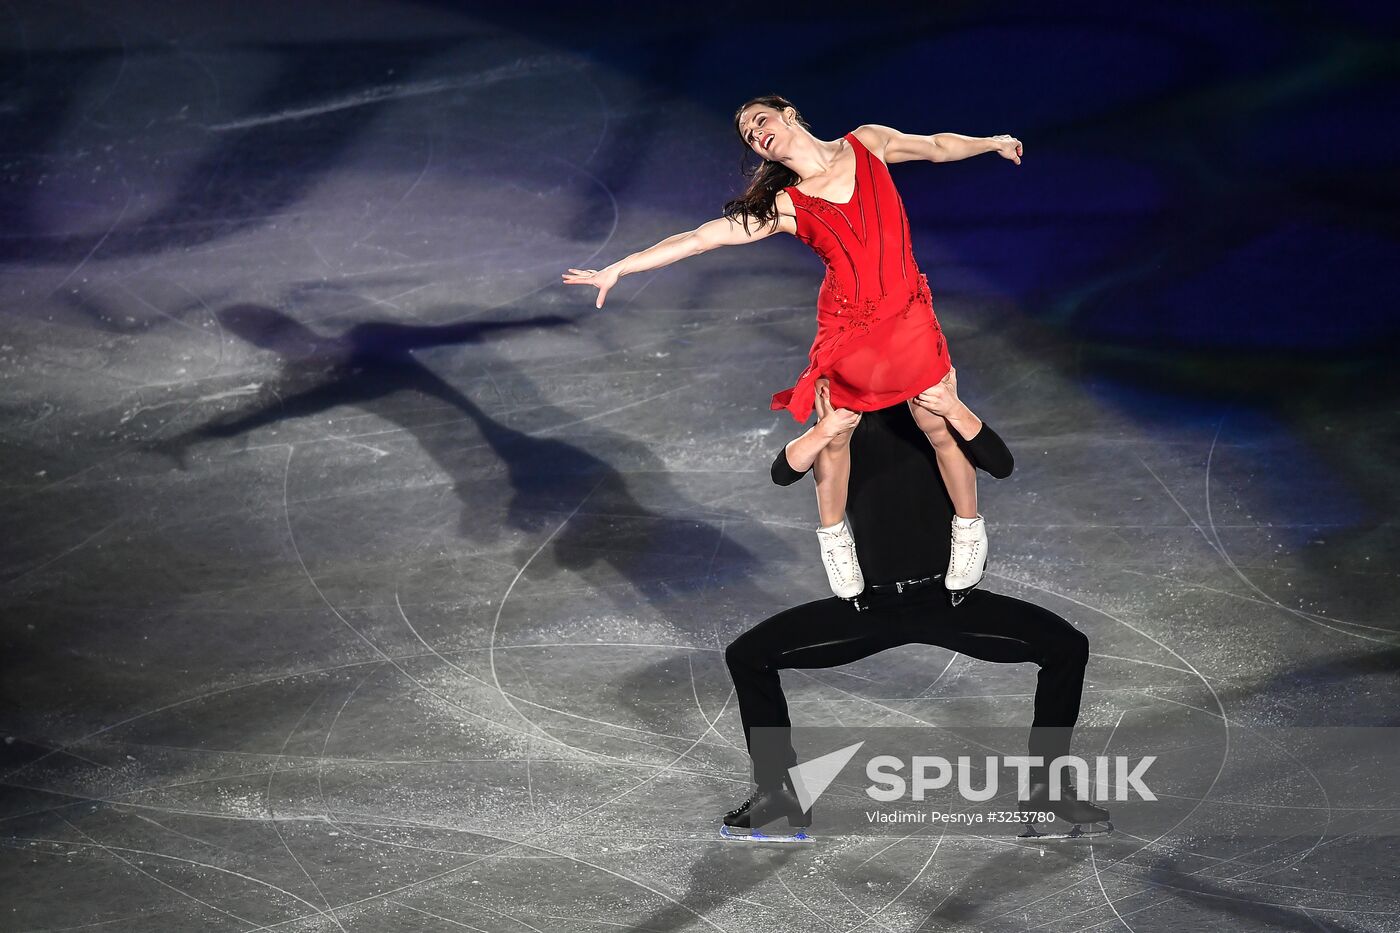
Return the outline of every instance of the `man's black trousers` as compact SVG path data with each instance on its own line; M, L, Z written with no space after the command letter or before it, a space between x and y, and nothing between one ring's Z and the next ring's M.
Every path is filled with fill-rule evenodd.
M1010 597L976 589L954 608L939 580L906 593L874 596L863 594L854 601L833 597L784 610L739 636L726 650L726 659L734 682L756 782L761 786L775 785L796 761L790 741L772 741L772 732L755 748L752 729L764 727L790 728L791 723L779 676L780 670L828 668L848 664L885 650L908 644L936 645L980 660L1003 663L1032 662L1039 665L1029 752L1048 761L1068 753L1072 728L1078 717L1085 668L1089 654L1087 638L1067 621L1044 608Z

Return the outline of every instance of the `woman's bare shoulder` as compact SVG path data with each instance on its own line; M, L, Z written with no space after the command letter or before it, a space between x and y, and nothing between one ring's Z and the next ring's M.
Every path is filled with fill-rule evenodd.
M870 152L883 160L886 146L891 138L897 131L890 127L877 124L864 124L855 128L852 133Z

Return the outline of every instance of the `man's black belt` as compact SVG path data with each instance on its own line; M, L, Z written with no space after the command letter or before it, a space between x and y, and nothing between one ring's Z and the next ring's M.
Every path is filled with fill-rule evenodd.
M879 596L900 595L925 588L942 582L943 574L938 574L921 578L880 584L867 585L861 593L849 600L853 604L857 611L863 611L870 607L862 604L863 598Z

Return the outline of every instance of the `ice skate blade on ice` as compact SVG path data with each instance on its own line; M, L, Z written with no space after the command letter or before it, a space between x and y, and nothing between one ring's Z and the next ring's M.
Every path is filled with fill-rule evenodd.
M1068 830L1058 831L1054 830L1044 831L1037 828L1038 824L1033 822L1026 822L1024 831L1016 838L1031 841L1054 841L1096 837L1113 833L1114 827L1111 820L1086 824L1073 824Z
M810 843L815 840L803 828L797 828L788 833L765 833L758 830L746 830L741 828L722 825L719 833L723 838L734 841L752 843L764 843L793 844Z

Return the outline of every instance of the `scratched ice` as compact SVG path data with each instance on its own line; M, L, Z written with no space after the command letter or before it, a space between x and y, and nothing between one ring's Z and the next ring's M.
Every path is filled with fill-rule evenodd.
M792 26L754 75L716 64L756 48L729 17L678 25L654 9L617 24L443 4L254 4L256 14L66 2L4 7L0 265L0 442L5 470L0 725L4 735L0 927L9 930L924 930L1397 930L1393 838L1364 830L1395 822L1394 797L1364 820L1334 773L1298 769L1313 798L1277 804L1239 766L1242 744L1262 725L1391 725L1395 678L1394 489L1375 464L1394 461L1393 392L1304 405L1169 370L1116 365L1091 334L1054 329L1134 276L1228 264L1229 235L1161 245L1163 198L1213 185L1164 132L1205 97L1242 98L1261 63L1175 98L1178 69L1206 38L1253 32L1224 14L1187 25L1145 9L1131 39L1100 14L1024 29L991 12L874 38L823 13ZM717 839L716 818L748 793L747 762L723 648L773 611L824 595L808 489L772 487L767 464L796 427L765 404L803 365L820 265L785 237L623 280L603 312L557 279L564 268L601 265L715 214L738 181L729 109L746 95L786 83L806 95L817 135L837 136L839 115L962 132L997 132L1009 106L1056 181L1011 207L989 165L896 168L967 396L1016 450L1016 475L982 490L992 530L992 587L1049 606L1086 631L1094 648L1081 721L1090 726L1191 725L1214 754L1198 762L1208 788L1163 832L1121 824L1117 835L1044 855L999 832L832 835L798 851L739 848ZM1027 724L1035 672L911 646L845 668L785 674L793 716L805 725ZM1152 152L1072 142L982 69L989 41L1056 73L1054 127L1107 118L1112 139L1148 139ZM928 58L966 64L985 97L938 93L946 111L878 95ZM845 50L828 72L812 56L845 43L888 49L887 61ZM1116 78L1111 89L1065 60L1060 45ZM1268 28L1309 36L1316 24L1278 20ZM1224 209L1191 213L1196 223L1228 225ZM1298 816L1297 834L1254 831Z

